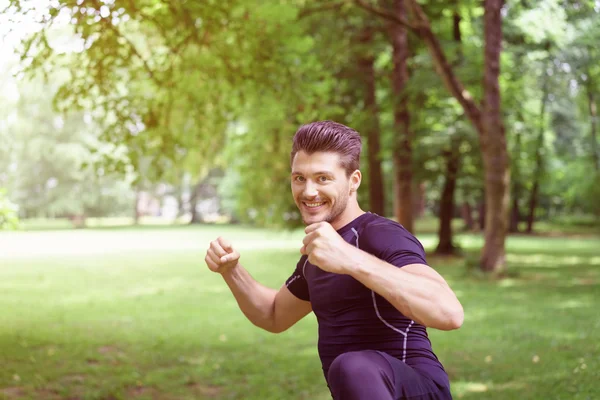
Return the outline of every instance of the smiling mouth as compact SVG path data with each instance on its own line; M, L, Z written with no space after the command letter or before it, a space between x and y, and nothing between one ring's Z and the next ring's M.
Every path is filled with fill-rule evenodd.
M324 202L314 202L310 203L306 202L303 202L303 204L306 208L311 209L315 209L320 207L326 203Z

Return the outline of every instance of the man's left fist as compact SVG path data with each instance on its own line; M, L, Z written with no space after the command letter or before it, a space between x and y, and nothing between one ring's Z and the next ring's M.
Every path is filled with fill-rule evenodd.
M301 253L308 256L308 261L312 264L326 271L334 273L343 274L348 273L350 266L352 252L355 248L345 241L328 222L319 222L306 227L305 231L306 235L303 241L303 246L301 249Z

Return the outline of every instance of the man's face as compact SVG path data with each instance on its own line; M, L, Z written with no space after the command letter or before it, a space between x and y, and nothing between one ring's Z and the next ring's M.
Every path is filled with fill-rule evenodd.
M345 211L350 195L350 188L351 178L347 177L345 171L340 165L340 154L329 152L317 152L309 155L302 150L295 155L292 164L291 187L296 204L300 211L303 220L306 225L324 221L332 223Z

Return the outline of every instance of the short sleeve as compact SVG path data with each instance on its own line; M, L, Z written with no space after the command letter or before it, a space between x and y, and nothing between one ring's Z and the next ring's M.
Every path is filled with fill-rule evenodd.
M291 276L285 282L286 286L291 293L295 296L302 300L306 301L310 301L310 297L308 288L308 284L305 278L304 273L304 267L307 261L307 256L302 256L295 269Z
M376 223L367 225L364 229L360 238L360 248L397 267L402 267L411 264L427 264L424 249L421 243L409 232L401 225L391 221L383 223Z

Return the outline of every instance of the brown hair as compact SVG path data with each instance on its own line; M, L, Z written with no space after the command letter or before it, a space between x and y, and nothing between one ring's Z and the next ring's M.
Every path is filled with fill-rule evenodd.
M317 152L334 152L339 154L341 159L341 165L346 171L347 177L359 168L362 145L360 134L356 131L342 124L327 120L325 121L318 121L303 125L298 129L293 138L293 143L290 162L292 163L297 152L303 151L309 154Z

